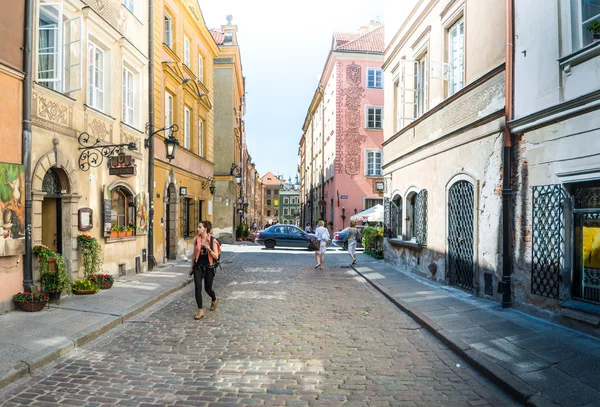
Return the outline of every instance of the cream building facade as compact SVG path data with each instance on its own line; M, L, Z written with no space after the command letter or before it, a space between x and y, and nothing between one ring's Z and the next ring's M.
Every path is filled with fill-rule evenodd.
M125 2L117 0L77 0L35 1L34 48L33 68L34 76L32 116L32 192L33 204L32 245L44 244L61 252L67 261L68 270L75 278L83 273L78 259L77 234L85 233L97 238L101 244L104 256L103 270L112 274L140 272L146 269L147 227L147 153L144 147L144 131L148 113L148 2L144 0ZM122 145L123 159L112 164L117 169L109 169L107 160L96 147L105 145ZM111 237L111 226L135 229L130 237Z
M385 189L385 257L387 262L444 284L448 284L479 296L500 300L495 288L502 277L501 208L504 110L505 106L505 11L503 2L418 0L386 48L384 66L385 109L383 153L383 170Z

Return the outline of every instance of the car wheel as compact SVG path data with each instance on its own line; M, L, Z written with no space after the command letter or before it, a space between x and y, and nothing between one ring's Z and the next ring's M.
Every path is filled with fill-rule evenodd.
M276 248L275 247L275 242L272 240L267 240L269 241L265 241L264 246L265 244L265 248L272 249Z

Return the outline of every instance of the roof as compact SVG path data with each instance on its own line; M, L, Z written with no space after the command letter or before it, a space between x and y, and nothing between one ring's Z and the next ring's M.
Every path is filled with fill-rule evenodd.
M281 181L271 172L267 172L261 179L264 185L269 186L279 186L281 185Z
M346 43L354 40L360 36L360 33L350 33L334 32L333 37L334 35L334 47L336 47Z
M210 32L217 45L223 45L224 41L224 32L214 29L209 29Z
M385 48L384 35L384 27L383 25L375 29L364 34L357 34L356 38L351 39L341 44L337 43L336 34L342 41L347 38L350 38L351 34L339 33L334 33L334 39L336 42L334 45L334 51L362 52L375 53L379 53L383 54Z

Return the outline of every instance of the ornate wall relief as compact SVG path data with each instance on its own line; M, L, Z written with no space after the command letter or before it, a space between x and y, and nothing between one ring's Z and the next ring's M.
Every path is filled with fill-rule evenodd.
M111 132L111 125L101 120L86 113L84 117L84 127L87 133L93 137L107 142L111 142L110 138Z
M135 143L137 150L128 152L130 154L141 158L142 156L143 146L140 137L134 134L125 131L121 128L120 139L120 143Z
M343 170L343 138L344 134L343 129L343 94L341 91L343 84L343 62L339 61L336 63L335 84L337 90L336 95L336 147L336 152L334 162L334 172L337 174L341 174Z
M125 31L125 10L122 6L122 0L81 0L101 16L121 34Z
M33 92L32 101L32 124L38 127L46 129L56 133L63 134L72 137L76 137L77 133L72 127L73 108L52 100L44 95Z
M345 162L344 168L346 173L352 178L360 173L361 151L360 147L367 137L360 133L361 117L361 102L365 94L365 89L361 86L362 76L362 71L361 66L353 62L346 66L346 81L349 85L340 91L344 100L343 105L344 109L345 127L343 133L343 142L346 147Z

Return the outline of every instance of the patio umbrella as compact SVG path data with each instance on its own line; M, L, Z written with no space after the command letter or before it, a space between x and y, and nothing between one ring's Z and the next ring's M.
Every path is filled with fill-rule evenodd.
M375 222L383 222L383 218L384 214L383 205L378 204L354 215L349 219L352 221Z

